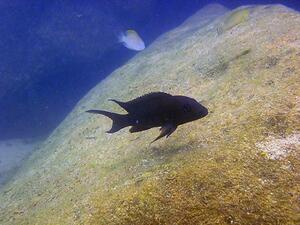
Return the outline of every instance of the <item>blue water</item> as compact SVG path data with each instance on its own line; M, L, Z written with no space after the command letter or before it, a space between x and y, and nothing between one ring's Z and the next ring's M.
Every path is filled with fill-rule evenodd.
M118 33L129 28L137 30L147 45L163 33L175 27L202 7L209 3L218 2L229 8L234 8L241 5L250 4L269 4L280 3L300 11L300 0L274 1L238 1L164 0L130 1L113 0L83 1L76 0L64 1L8 0L2 0L0 4L0 89L7 90L0 95L0 139L17 138L34 138L46 136L62 121L75 105L87 92L115 69L123 64L136 54L116 42Z

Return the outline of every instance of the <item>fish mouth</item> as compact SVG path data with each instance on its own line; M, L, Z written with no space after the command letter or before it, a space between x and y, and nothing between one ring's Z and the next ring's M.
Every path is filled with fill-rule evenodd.
M208 115L208 109L204 107L202 107L199 113L199 118L202 118Z
M203 111L202 114L203 112L203 117L207 116L208 114L208 109L206 108L205 107Z

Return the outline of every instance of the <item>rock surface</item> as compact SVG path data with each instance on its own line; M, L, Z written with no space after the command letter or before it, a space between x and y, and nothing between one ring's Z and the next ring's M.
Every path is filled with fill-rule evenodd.
M218 34L217 30L226 20L230 12L221 15L202 26L195 25L195 20L187 21L181 26L162 36L150 46L112 74L87 94L65 120L30 158L17 175L0 191L0 224L295 224L299 223L300 161L299 139L293 137L293 142L283 142L289 150L284 158L276 159L269 158L267 148L270 139L281 140L299 135L300 105L300 14L281 5L268 6L253 6L247 20ZM210 114L203 119L180 127L171 137L150 145L150 141L157 135L158 130L154 129L141 133L131 134L125 129L114 135L105 134L112 122L104 117L84 113L86 109L99 108L119 112L123 111L107 99L129 100L145 93L157 90L194 97L210 109Z
M7 181L22 163L23 160L27 158L38 144L38 142L33 140L32 140L11 139L11 140L0 141L0 187Z

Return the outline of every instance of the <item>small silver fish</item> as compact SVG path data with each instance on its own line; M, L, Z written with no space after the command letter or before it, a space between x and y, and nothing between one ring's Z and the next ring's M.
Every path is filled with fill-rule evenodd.
M124 33L121 33L118 38L119 40L126 48L137 51L141 51L141 50L145 49L145 45L143 41L136 31L132 30L128 30Z

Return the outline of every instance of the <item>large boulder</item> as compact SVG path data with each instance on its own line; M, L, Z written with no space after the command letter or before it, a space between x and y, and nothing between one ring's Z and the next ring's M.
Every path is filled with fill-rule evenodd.
M196 21L192 19L161 37L144 51L137 55L125 65L119 68L89 92L53 133L27 161L14 178L2 188L0 198L0 224L297 224L299 212L300 134L299 122L300 116L300 39L300 14L281 5L245 7L220 15L202 26L195 26ZM149 144L159 131L155 129L140 133L130 134L126 128L111 136L104 132L111 127L111 121L105 117L86 114L86 110L96 108L123 113L121 109L107 99L114 98L126 101L151 91L162 91L194 97L209 108L209 115L201 120L181 126L171 137ZM250 10L237 13L238 10Z

